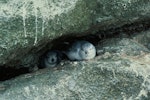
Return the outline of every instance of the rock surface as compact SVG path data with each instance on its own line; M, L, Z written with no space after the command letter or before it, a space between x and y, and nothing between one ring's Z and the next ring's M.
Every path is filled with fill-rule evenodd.
M52 41L52 40L57 38L68 34L75 35L85 35L88 33L95 33L98 29L103 30L108 29L114 27L119 27L126 24L142 20L149 20L150 16L150 4L149 0L138 0L134 1L130 0L122 0L124 1L116 0L76 0L62 0L64 1L58 0L55 1L53 0L2 0L0 2L0 39L1 37L0 46L0 66L4 66L15 67L15 66L20 67L28 67L36 64L38 58L41 54L40 50L47 45L47 43ZM53 44L50 44L46 47L50 49Z
M99 42L99 44L96 48L100 51L103 47L104 52L93 59L88 61L82 61L76 62L64 61L60 64L59 64L57 69L43 69L36 72L23 75L10 80L5 81L0 83L0 100L27 100L25 99L32 100L42 100L40 99L49 100L105 100L103 99L110 100L139 100L149 100L150 98L150 54L150 50L146 49L148 48L134 40L140 37L137 35L132 38L134 39L122 38L123 39L117 38L111 38L109 42L108 40ZM149 36L150 32L145 32L145 36ZM105 49L109 46L110 48ZM150 39L147 37L148 41Z
M38 58L45 50L53 48L53 40L64 35L71 35L75 36L86 35L90 33L99 33L97 37L102 33L98 30L104 30L102 34L120 33L124 37L123 33L132 33L125 38L117 38L105 39L99 42L97 46L96 45L98 55L93 60L76 62L64 61L59 64L57 69L43 69L7 80L0 83L0 100L76 100L121 100L119 99L128 100L149 100L150 98L150 30L138 32L139 26L134 29L138 31L137 33L132 31L133 27L130 29L123 29L117 32L117 28L127 24L143 21L147 23L148 28L150 17L150 4L149 0L74 0L42 0L0 0L0 5L0 72L3 71L1 66L6 67L14 67L18 68L23 67L36 67ZM146 28L140 24L142 29Z

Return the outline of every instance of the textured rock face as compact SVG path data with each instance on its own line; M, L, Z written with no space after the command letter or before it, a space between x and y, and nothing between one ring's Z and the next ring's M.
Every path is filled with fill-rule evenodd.
M40 99L48 100L118 100L122 99L127 100L149 100L150 98L150 48L150 30L139 32L131 35L130 39L128 38L113 38L100 41L96 47L97 49L98 56L92 60L77 62L63 61L58 65L58 69L45 69L19 76L10 80L0 82L0 100L24 100L28 99L35 100L42 100ZM150 17L150 4L149 0L62 0L2 0L0 2L0 66L23 67L35 67L38 58L46 49L50 49L54 45L52 40L62 36L70 34L74 36L86 35L90 33L97 33L102 34L97 30L103 30L114 29L112 33L115 33L116 27L120 27L125 24L133 23L137 21L147 21ZM119 34L128 33L125 29L118 31ZM105 30L103 34L108 34ZM0 67L0 72L3 71Z
M101 30L106 29L113 27L118 27L128 23L134 22L138 20L147 20L150 15L149 10L150 12L150 4L149 0L135 0L137 1L129 0L122 0L124 1L116 0L77 0L47 0L0 0L0 39L1 37L0 46L0 66L6 65L7 66L14 66L19 65L27 67L35 64L37 59L40 54L39 52L47 43L56 38L66 34L73 33L77 35L86 34L83 32L93 33L100 28ZM48 48L50 48L54 44L49 44ZM97 27L93 29L93 26ZM23 63L25 62L27 58L27 62Z
M149 66L150 56L149 54L136 56L131 56L125 55L123 56L116 53L112 54L105 53L104 55L99 56L94 59L89 61L85 61L74 63L67 63L63 66L59 65L60 69L57 70L53 69L46 69L33 73L24 75L14 79L0 83L0 100L12 100L12 98L16 100L32 99L41 100L41 99L48 100L102 100L104 99L109 100L116 100L125 99L129 100L129 99L133 100L137 99L138 100L147 100L150 98L149 93L150 89L150 85L149 73L150 69Z
M24 100L28 99L35 100L33 99L40 100L42 99L47 100L105 100L103 99L110 100L118 100L122 99L131 100L149 100L150 98L150 58L150 50L146 49L149 47L145 44L149 41L150 30L145 32L141 32L145 34L145 43L143 40L141 43L141 34L133 36L129 39L130 38L111 38L110 41L106 40L100 42L97 46L97 50L104 51L103 54L100 54L92 60L76 62L64 61L56 67L58 69L43 69L33 73L25 74L27 75L22 75L13 79L5 81L0 83L0 100L12 100L12 98L16 100Z
M2 40L0 44L1 44L1 49L0 60L1 58L0 65L2 65L8 63L8 65L14 65L14 61L15 62L15 66L19 61L20 63L20 59L24 58L28 52L32 52L35 53L42 48L48 42L54 38L55 38L62 35L62 34L66 29L63 26L61 21L59 21L60 17L63 17L63 13L65 15L70 11L75 8L75 7L77 0L65 0L64 2L58 1L54 2L51 0L43 0L45 1L37 0L26 0L22 1L18 0L9 0L9 1L1 3L1 17L0 15L1 21L1 32L0 30ZM34 59L35 56L31 54L31 55ZM62 31L63 27L65 30L63 30ZM31 51L31 49L35 50ZM38 47L38 50L37 49L36 47ZM30 62L32 61L31 59Z

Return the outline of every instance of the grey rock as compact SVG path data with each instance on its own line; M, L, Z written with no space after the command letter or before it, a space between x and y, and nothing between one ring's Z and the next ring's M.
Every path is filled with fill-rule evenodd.
M136 33L132 35L132 39L135 41L136 41L141 44L148 48L149 49L150 49L150 45L149 47L150 41L150 30L148 28L148 30L140 32L140 34L138 34Z
M92 60L75 62L71 63L66 61L63 65L58 65L59 69L55 69L47 68L39 70L36 72L23 75L17 77L13 79L0 82L0 100L27 100L25 99L34 100L34 99L39 100L43 99L46 100L105 100L103 99L110 100L130 99L133 100L150 100L150 69L149 65L150 57L150 53L144 51L144 50L148 50L134 41L130 39L112 39L107 42L111 42L114 48L121 48L119 49L114 49L118 51L114 53L112 49L108 49L109 53L108 52L100 55L96 57ZM140 52L142 49L143 53L139 53L135 55L135 52ZM129 54L122 54L125 52L123 51L130 52ZM134 51L133 48L129 49L129 47L135 47ZM105 41L106 45L107 47L107 43ZM110 41L113 40L114 42Z
M123 54L130 55L134 56L139 55L144 52L147 53L149 53L150 52L148 48L147 48L143 45L132 39L126 38L113 38L109 39L106 39L102 41L100 41L98 46L96 47L97 51L97 53L98 55L103 54L106 52L113 53L118 53Z
M80 41L82 40L74 42L67 52L64 53L68 56L68 58L71 60L80 60L78 61L82 60L86 60L93 59L96 55L96 50L95 46L91 43L87 41Z
M34 0L0 0L0 39L1 37L0 46L0 66L4 66L3 65L15 67L15 66L22 65L26 66L26 63L21 63L26 59L27 55L31 55L34 54L39 56L43 53L40 52L46 44L56 38L66 34L75 33L72 35L85 35L85 31L89 30L88 33L95 33L98 29L104 30L112 28L119 27L125 24L128 24L133 22L145 20L149 20L150 15L149 10L150 12L150 4L149 0L138 0L134 1L130 0L122 0L124 1L116 0L67 0L63 1L57 0L58 1L50 0L44 0L40 1ZM52 44L50 44L48 49L51 49Z
M149 82L150 78L148 77L150 69L149 66L150 55L149 54L135 57L131 56L123 56L113 55L112 54L110 58L103 59L99 57L96 58L92 61L84 61L76 63L76 65L68 63L67 62L64 66L60 66L63 68L58 70L50 69L44 69L37 72L32 73L20 76L14 79L9 80L0 83L0 100L27 100L25 99L34 100L34 99L39 100L43 99L46 100L100 100L104 99L111 100L130 99L133 100L137 99L139 100L150 99L149 91L150 91L149 87L150 87Z

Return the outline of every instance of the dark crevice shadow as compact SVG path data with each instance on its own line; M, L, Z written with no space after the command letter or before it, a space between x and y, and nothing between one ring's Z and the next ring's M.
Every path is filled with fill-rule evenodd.
M47 52L48 49L47 48L49 44L54 44L51 49L54 50L59 50L64 51L74 42L78 40L86 40L94 44L95 45L97 45L99 41L104 40L102 39L107 39L115 37L120 38L121 38L122 32L123 34L124 32L129 39L132 35L137 34L143 31L148 30L150 29L150 20L146 21L140 22L137 22L130 24L125 25L121 27L108 29L109 30L100 30L100 29L93 34L89 34L90 32L88 34L84 33L82 33L82 37L79 32L77 35L72 34L74 33L68 33L72 35L65 35L54 40L49 43L37 52L38 55L40 51L39 59L40 57L40 56L46 52ZM0 66L0 81L3 81L8 80L15 77L23 74L30 73L29 68L26 67L26 68L23 67L19 69L17 69L7 66ZM84 34L86 35L83 35Z
M0 66L0 81L4 81L12 78L16 78L15 77L20 75L23 74L29 73L29 72L28 68L22 68L18 69L7 67L7 68L3 66L4 67Z

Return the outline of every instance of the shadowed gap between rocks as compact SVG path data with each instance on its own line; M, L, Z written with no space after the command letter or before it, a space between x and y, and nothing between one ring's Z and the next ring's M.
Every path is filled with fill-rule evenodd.
M39 52L43 52L42 54L44 53L48 50L47 47L49 44L54 44L51 49L54 50L66 50L68 47L68 45L63 44L66 42L71 43L77 40L86 40L92 43L96 46L98 43L100 41L104 39L108 39L114 37L118 38L122 38L124 37L129 38L133 35L137 35L136 34L146 30L150 29L150 20L146 20L148 21L138 22L137 22L130 24L125 25L121 27L108 29L109 30L99 30L94 33L95 34L90 34L83 36L73 36L69 35L63 36L52 41L46 45L43 49L38 51ZM1 66L0 69L0 81L3 81L8 80L15 77L20 75L23 74L30 73L30 72L29 68L26 67L17 69L7 66ZM94 30L93 28L92 30ZM38 63L37 65L39 65ZM40 59L40 56L39 57Z

